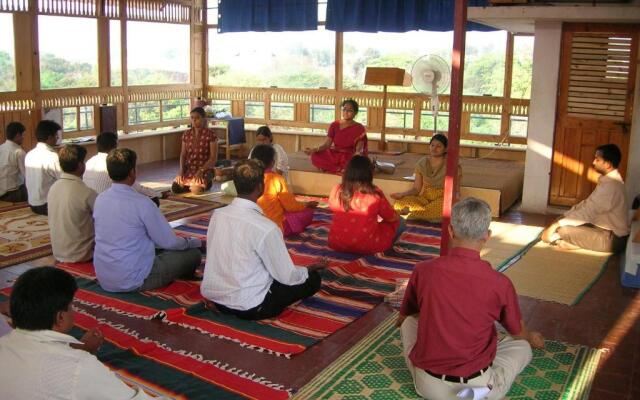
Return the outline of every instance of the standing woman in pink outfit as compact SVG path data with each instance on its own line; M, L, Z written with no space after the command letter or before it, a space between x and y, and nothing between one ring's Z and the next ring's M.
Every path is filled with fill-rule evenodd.
M333 122L329 127L327 139L322 145L315 148L306 148L305 153L311 156L311 160L313 165L325 172L338 173L342 172L352 157L356 154L366 156L368 152L367 145L367 140L365 126L353 120L358 112L358 105L356 101L352 99L347 99L342 102L341 107L341 112L342 118L338 121Z

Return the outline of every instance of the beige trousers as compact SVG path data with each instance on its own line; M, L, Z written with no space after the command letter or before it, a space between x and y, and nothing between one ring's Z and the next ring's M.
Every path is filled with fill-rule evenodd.
M413 377L416 391L421 397L430 400L460 400L456 395L461 390L468 387L486 387L490 385L492 389L485 399L493 400L502 399L509 390L516 377L527 365L531 361L532 353L529 343L524 340L516 340L508 336L498 343L496 356L491 367L483 374L469 381L465 384L445 381L427 374L423 369L414 367L410 360L409 355L417 340L418 318L410 316L406 318L401 327L401 334L406 364Z

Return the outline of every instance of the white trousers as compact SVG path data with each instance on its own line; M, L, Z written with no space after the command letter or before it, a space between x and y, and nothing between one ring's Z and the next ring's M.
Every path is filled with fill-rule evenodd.
M456 395L461 390L468 387L493 387L485 399L493 400L502 399L509 390L516 377L528 364L531 360L532 356L531 348L528 342L524 340L516 340L507 336L497 344L497 353L492 365L486 372L479 376L470 380L466 384L449 382L429 375L422 368L414 367L409 358L409 355L417 340L418 318L410 316L405 319L401 327L401 334L406 364L413 377L416 391L421 397L430 400L451 400L458 399Z

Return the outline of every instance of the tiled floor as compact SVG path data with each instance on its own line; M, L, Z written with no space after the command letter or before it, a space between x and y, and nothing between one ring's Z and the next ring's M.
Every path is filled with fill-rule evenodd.
M640 399L640 291L621 287L619 281L619 257L612 257L600 279L575 307L520 297L520 303L524 320L530 328L541 331L546 338L606 349L591 392L590 399ZM219 342L213 343L191 332L180 331L183 340L188 340L204 355L210 354L218 359L232 360L237 367L249 366L258 374L266 374L276 381L289 386L298 387L307 382L386 317L391 312L387 305L380 305L369 314L300 355L290 360L281 359L251 351L238 351L237 346ZM176 160L139 166L138 173L141 181L171 182L177 168ZM550 216L526 214L518 211L510 211L499 219L503 221L542 226L550 222L554 217ZM49 265L53 260L48 257L42 259L0 270L0 287L6 286L31 265ZM162 336L169 343L176 340L175 328L151 321L146 323L143 328L147 334Z

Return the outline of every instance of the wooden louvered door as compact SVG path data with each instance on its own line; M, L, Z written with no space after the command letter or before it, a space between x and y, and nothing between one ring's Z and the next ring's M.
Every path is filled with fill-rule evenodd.
M552 164L549 203L553 205L570 206L586 198L592 191L597 181L597 174L591 166L597 146L608 143L615 143L620 147L623 157L619 170L624 175L626 170L631 122L638 47L638 25L566 24L563 28L562 48Z

